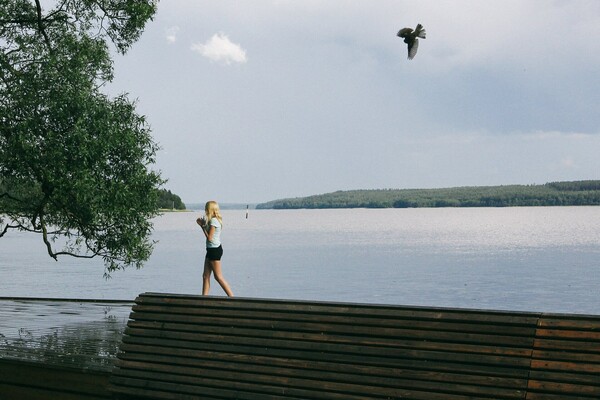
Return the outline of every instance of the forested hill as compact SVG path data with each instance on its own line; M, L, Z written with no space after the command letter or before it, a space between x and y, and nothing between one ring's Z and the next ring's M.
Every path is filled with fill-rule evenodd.
M157 204L157 208L165 210L186 210L186 205L182 201L180 197L169 190L163 189L159 189Z
M255 207L259 209L340 208L405 208L428 207L496 207L519 206L556 206L579 205L600 205L600 180L587 180L568 182L553 182L540 185L519 185L447 188L439 189L394 189L339 191L331 193L299 198L282 199L260 204Z

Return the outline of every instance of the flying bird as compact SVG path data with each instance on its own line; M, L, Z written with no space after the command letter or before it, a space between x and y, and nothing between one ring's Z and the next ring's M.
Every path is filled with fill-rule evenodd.
M398 31L397 36L401 38L404 38L404 42L408 45L408 59L412 60L416 54L418 49L418 38L426 39L426 32L422 25L418 24L414 30L411 28L403 28Z

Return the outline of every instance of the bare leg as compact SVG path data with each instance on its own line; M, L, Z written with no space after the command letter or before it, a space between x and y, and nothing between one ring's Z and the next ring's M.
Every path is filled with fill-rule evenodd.
M205 258L203 274L203 280L202 295L208 295L208 294L210 290L210 279L212 270L210 261L209 260Z
M224 278L221 271L221 264L220 260L216 260L212 261L209 261L211 265L212 271L214 272L215 278L227 295L227 296L231 297L233 296L233 292L231 291L230 287L227 282Z

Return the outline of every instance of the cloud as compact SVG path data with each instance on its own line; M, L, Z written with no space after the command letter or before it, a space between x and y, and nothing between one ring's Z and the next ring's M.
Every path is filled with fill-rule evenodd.
M237 63L247 63L246 51L238 44L231 42L227 36L223 33L216 33L205 43L196 43L191 45L191 50L198 53L212 61L223 63L228 65L234 62Z
M166 29L165 28L166 39L168 43L175 43L177 40L177 35L179 31L179 27L177 26L173 26Z

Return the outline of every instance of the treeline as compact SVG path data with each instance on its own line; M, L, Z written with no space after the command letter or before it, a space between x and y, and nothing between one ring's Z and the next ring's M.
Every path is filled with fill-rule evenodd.
M343 191L306 197L277 200L256 205L258 209L296 209L305 208L309 209L326 208L408 208L431 207L498 207L521 206L559 206L582 205L600 205L600 181L591 180L587 181L561 182L553 182L540 185L517 185L474 187L461 187L437 189L396 189Z
M186 206L178 195L172 193L170 190L160 189L157 202L157 207L160 209L166 209L185 210Z

